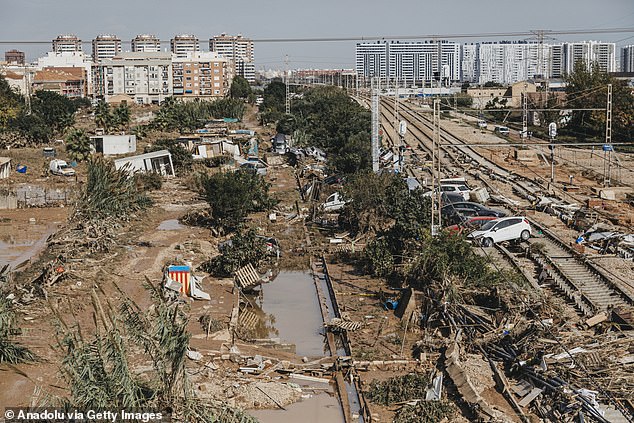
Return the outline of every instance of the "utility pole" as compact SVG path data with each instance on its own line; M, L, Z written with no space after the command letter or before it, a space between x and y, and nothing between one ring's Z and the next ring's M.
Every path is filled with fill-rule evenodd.
M611 180L611 157L613 148L611 144L612 110L612 84L608 84L607 89L606 121L605 141L605 145L603 146L604 154L604 186L610 186Z
M527 100L527 92L526 94L527 87L527 83L525 83L524 86L524 90L522 93L522 131L521 138L523 142L527 137L528 133L528 129L527 122L528 118L527 113L528 113Z
M285 68L284 73L285 79L284 77L285 83L285 112L287 115L290 114L290 100L289 79L288 73L289 71L289 58L287 54L285 57Z
M439 234L441 225L441 202L440 181L440 99L436 98L433 102L433 123L432 152L432 179L431 224L431 233L433 237Z
M371 80L371 142L372 164L372 169L374 173L378 173L379 169L379 103L380 87L379 78L373 77Z

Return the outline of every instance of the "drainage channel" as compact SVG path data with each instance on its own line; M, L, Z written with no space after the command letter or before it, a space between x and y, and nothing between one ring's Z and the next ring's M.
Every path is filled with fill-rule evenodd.
M263 339L278 339L280 347L293 346L293 350L284 350L312 360L329 355L324 344L324 327L311 272L299 271L281 271L270 283L261 285L261 295L251 295L250 300L253 305L252 311L259 317L259 323L254 329L256 337ZM263 423L292 423L300 421L304 423L317 423L326 421L336 423L345 422L341 404L338 400L338 392L334 392L332 385L321 382L301 379L295 380L291 377L292 381L301 385L303 394L301 401L288 405L283 409L249 410L249 413Z
M352 377L346 378L341 370L340 359L344 358L349 359L351 355L350 343L345 332L335 333L327 331L326 337L331 356L336 359L336 366L335 379L346 423L365 423L370 421L368 408L361 405L365 403L358 381L354 376L354 367L348 368L348 374ZM336 296L324 257L323 256L311 263L315 285L324 322L328 322L334 318L342 318Z

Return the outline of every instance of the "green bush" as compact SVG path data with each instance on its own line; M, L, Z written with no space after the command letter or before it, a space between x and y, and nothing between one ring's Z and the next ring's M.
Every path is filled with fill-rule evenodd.
M218 173L210 176L202 175L200 181L204 195L211 208L210 215L215 225L224 229L234 230L250 213L268 210L275 202L268 196L269 186L260 175L248 170L239 170L234 172L224 173Z

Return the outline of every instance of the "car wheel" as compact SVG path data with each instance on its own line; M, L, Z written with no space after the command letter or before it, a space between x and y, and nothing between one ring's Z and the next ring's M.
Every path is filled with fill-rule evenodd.
M521 233L520 237L522 241L527 241L530 237L530 232L527 230L523 230Z
M485 238L481 241L481 245L484 247L488 247L487 248L492 246L493 244L493 240L490 238Z

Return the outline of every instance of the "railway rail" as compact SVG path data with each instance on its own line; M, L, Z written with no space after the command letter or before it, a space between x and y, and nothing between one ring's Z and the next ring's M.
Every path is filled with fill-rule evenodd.
M601 312L610 312L615 321L634 327L634 287L604 271L592 263L583 255L576 252L556 235L533 219L528 218L533 227L538 230L542 237L529 240L533 247L540 243L539 252L532 252L531 258L542 270L542 282L549 283L575 305L584 316L591 316ZM518 175L487 158L472 147L466 145L466 141L445 128L441 128L440 162L446 176L461 170L469 163L475 165L480 172L510 184L519 197L533 202L536 198L533 193L548 190L541 182ZM432 138L434 129L430 120L417 110L405 103L400 103L399 110L400 118L406 121L411 135L408 141L403 141L414 157L418 158L432 154ZM384 99L380 103L382 117L388 122L394 122L394 106L392 100ZM387 147L397 149L396 132L392 125L383 125Z

